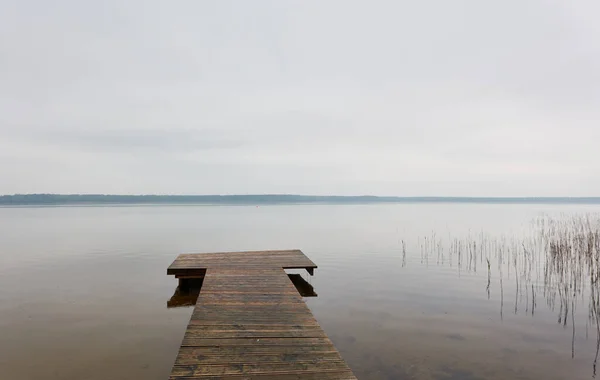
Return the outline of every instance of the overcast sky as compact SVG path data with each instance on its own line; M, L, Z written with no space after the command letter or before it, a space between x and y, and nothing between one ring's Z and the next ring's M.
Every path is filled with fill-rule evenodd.
M258 193L490 196L600 196L600 2L596 0L408 1L95 1L0 0L0 194L29 193L207 194Z

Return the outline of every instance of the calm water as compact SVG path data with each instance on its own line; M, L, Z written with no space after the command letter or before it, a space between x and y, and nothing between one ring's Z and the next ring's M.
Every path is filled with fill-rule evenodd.
M541 245L531 236L532 221L545 215L556 218L600 213L600 206L425 204L381 205L225 206L173 206L0 208L0 379L165 379L169 374L192 308L167 309L166 304L176 288L176 280L166 276L166 268L179 252L301 248L319 267L311 282L319 296L306 301L359 379L592 379L599 335L589 297L594 295L585 271L550 271L545 258L531 253ZM582 279L574 290L572 276Z

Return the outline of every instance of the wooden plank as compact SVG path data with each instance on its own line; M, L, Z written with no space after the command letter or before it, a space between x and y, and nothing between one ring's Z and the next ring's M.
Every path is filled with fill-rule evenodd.
M251 338L255 339L276 338L321 338L326 337L325 333L320 329L292 330L197 330L192 328L188 328L185 335L191 339L198 337L208 339L214 339L227 338L234 336L237 338Z
M191 320L187 328L193 327L198 330L237 330L241 331L248 330L290 330L299 329L297 330L319 328L321 327L316 321L312 324L306 323L297 324L293 323L271 323L267 324L263 323L245 323L241 324L237 323L209 324L204 323L202 320Z
M228 354L222 353L218 355L212 355L196 354L188 355L180 354L177 358L178 365L216 365L225 362L229 364L249 364L268 363L272 364L293 362L298 363L313 363L316 361L322 362L327 361L340 362L340 357L337 352L309 351L301 353L296 352L290 353L281 353L277 352L267 353L263 352L251 354L251 353Z
M333 347L333 345L329 338L325 337L321 338L291 338L287 339L275 338L253 339L245 338L227 338L213 339L198 337L192 337L184 336L182 346L193 347L204 347L208 346L213 347L233 346L240 347L249 346L253 347L274 346L284 346L289 347L291 346L300 347L308 346L313 347L320 346Z
M172 371L172 376L188 376L225 375L237 375L244 374L248 375L261 374L279 375L286 374L321 373L331 371L338 371L348 369L347 365L340 359L336 361L324 361L316 360L311 363L299 363L295 362L285 363L256 363L238 364L222 363L211 365L202 365L200 364L186 365L175 364Z
M313 270L317 266L300 251L296 250L277 251L240 252L180 255L166 271L179 277L203 275L203 284L174 365L169 380L214 379L275 379L290 380L295 379L352 380L356 379L312 314L283 268L295 268Z
M302 317L292 318L294 319L289 318L285 321L271 317L271 318L248 317L243 319L245 324L279 324L285 323L296 324L301 324L308 325L318 323L313 316ZM239 323L242 317L232 315L220 318L205 318L204 316L190 320L189 324L202 325L217 325L234 324Z
M230 356L246 354L251 355L256 355L260 354L269 355L292 354L323 353L336 353L337 351L329 346L331 345L303 346L236 346L212 346L190 347L181 347L178 355L183 357L192 356L197 356L201 355L206 356Z

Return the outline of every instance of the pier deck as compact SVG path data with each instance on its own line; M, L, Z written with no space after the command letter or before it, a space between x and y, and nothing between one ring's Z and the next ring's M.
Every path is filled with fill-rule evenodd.
M240 252L180 255L168 269L167 273L185 279L196 276L204 278L199 296L170 376L170 380L183 379L315 379L348 380L356 378L316 320L284 270L289 269L306 269L311 275L317 266L299 250L281 251Z

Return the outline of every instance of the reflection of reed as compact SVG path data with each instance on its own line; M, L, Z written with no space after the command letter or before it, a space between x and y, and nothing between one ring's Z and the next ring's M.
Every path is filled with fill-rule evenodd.
M405 267L406 265L406 245L404 240L402 240L402 267Z
M429 257L435 258L437 265L456 267L459 277L463 271L476 274L478 265L487 265L487 281L485 289L489 300L492 284L492 271L497 271L500 288L500 315L503 319L504 299L504 280L514 277L515 287L514 313L518 314L520 306L524 306L524 314L534 316L537 305L537 294L541 288L546 303L550 310L557 312L557 322L566 328L570 321L572 329L572 356L575 356L575 315L579 298L589 297L588 304L589 314L587 323L596 327L597 339L594 367L594 375L600 349L600 293L598 289L600 278L600 215L585 215L583 216L567 216L558 218L544 217L534 220L524 235L520 237L512 236L490 237L482 232L474 237L469 233L466 238L456 238L448 235L448 240L443 239L434 233L418 242L421 253L421 263L429 264ZM402 240L402 266L406 266L406 243Z
M600 351L600 315L599 311L600 303L600 299L598 296L598 290L596 286L591 286L591 299L589 317L591 321L592 321L596 328L597 336L596 348L595 357L593 365L593 372L594 378L596 375L596 365L598 360L598 356ZM595 281L597 282L598 278L596 277Z

